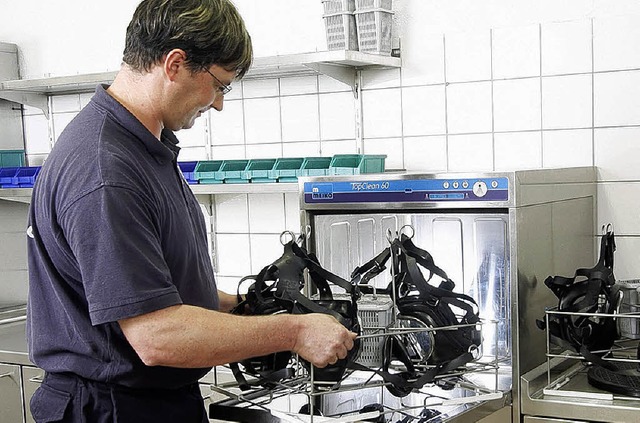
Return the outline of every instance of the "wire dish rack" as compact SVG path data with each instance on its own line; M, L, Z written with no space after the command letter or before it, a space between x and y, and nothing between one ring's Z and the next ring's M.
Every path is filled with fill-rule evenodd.
M288 364L294 376L278 381L266 381L243 371L243 375L251 389L241 391L228 367L215 368L211 410L223 414L235 406L235 411L249 409L262 414L233 418L232 421L273 422L274 416L282 421L337 422L361 421L367 419L383 422L420 423L446 421L464 411L493 400L500 404L496 409L510 403L511 364L509 356L497 356L499 339L496 335L499 321L480 318L477 323L457 324L446 326L407 324L399 313L394 298L387 294L383 294L370 285L358 285L367 293L359 296L356 302L361 331L358 337L360 342L359 355L353 360L363 368L348 368L339 381L322 381L316 377L316 367L305 365L294 354ZM430 360L431 352L435 351L436 334L441 331L461 331L460 337L471 328L478 331L481 339L480 346L472 345L469 350L472 360L449 360L462 363L446 372L442 363L434 364ZM385 356L386 344L401 338L410 346L427 353L410 355L414 373L407 373L409 364ZM423 385L398 391L389 380L388 375L403 375L409 383L416 382L423 375L430 375L414 385ZM334 300L350 299L349 294L333 293ZM396 289L393 285L389 291L395 296ZM490 342L485 342L483 334L489 336ZM390 266L392 282L396 278ZM318 411L317 416L309 410Z
M249 391L240 391L228 367L220 366L215 369L216 380L211 387L215 407L242 407L267 412L283 421L336 422L360 421L373 418L384 419L379 421L418 422L439 421L473 407L484 401L499 400L507 401L499 381L500 372L505 372L498 357L485 358L481 357L452 372L436 376L435 381L403 398L392 396L385 387L389 385L377 373L348 370L339 382L320 382L315 380L313 365L308 372L294 356L289 364L295 368L296 377L283 381L271 383L269 387L257 386ZM363 325L362 341L372 341L369 345L378 345L385 337L400 333L411 333L432 332L438 330L458 330L468 325L432 328L414 329ZM376 305L375 313L387 320L391 314L382 310L382 304L388 304L384 298L364 298L363 304L372 303ZM369 353L358 361L374 361L379 360L378 353ZM405 370L400 363L391 363L392 373ZM497 325L497 321L482 321L476 325L482 327ZM308 415L305 410L312 409L323 410L323 415ZM433 367L427 364L415 362L417 368L426 369ZM244 374L248 382L256 381L255 376ZM363 312L365 316L373 313L365 308ZM255 417L250 417L256 421L263 421Z
M624 382L616 376L615 372L606 372L598 376L599 370L603 366L595 364L579 352L571 350L553 343L548 329L545 329L547 346L546 361L547 384L542 391L543 395L553 397L561 397L579 401L590 400L613 401L627 401L636 404L640 413L640 373L636 369L640 369L639 348L639 341L623 334L610 349L590 351L597 356L603 365L609 363L618 368L620 376L629 375L633 378L625 381L637 385L633 388L638 394L629 395L603 388L602 384L595 382L612 377L611 385L619 385ZM636 311L623 312L611 314L603 313L586 313L558 311L556 306L545 311L546 328L553 316L566 316L572 319L587 318L595 319L612 318L616 320L618 328L636 327L640 322L640 313Z

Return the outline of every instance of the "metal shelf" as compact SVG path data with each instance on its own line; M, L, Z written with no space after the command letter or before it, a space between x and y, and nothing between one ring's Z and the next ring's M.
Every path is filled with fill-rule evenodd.
M280 193L298 193L298 184L294 182L291 183L269 183L225 184L212 184L190 185L191 190L197 195L233 194ZM30 203L32 191L32 188L6 188L0 190L0 201L9 201L25 203Z
M10 201L24 203L30 203L31 198L32 188L4 188L0 190L0 200Z
M277 193L298 192L298 184L294 182L290 183L257 183L235 184L207 184L189 185L194 194L199 195L203 194L205 195L209 194L211 195L233 193L243 193L247 194L264 193Z
M383 56L355 51L338 50L330 51L262 57L255 58L253 65L244 79L261 79L294 76L324 74L344 83L355 89L357 71L364 69L382 69L399 68L402 60L398 57ZM47 97L52 95L73 94L92 92L98 84L112 82L118 72L113 71L33 79L9 80L0 82L0 98L39 108L48 116L49 112Z

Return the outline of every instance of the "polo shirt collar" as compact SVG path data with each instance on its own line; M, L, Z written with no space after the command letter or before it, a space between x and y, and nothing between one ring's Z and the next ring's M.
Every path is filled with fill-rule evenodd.
M161 164L170 162L176 159L181 147L177 145L179 141L173 132L167 129L162 130L160 142L135 116L105 90L110 86L103 84L97 86L95 94L92 99L98 106L108 111L112 116L121 126L134 135L134 138L141 142L149 154Z

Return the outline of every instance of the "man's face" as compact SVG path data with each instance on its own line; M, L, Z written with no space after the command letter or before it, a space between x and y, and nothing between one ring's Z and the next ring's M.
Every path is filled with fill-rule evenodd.
M175 131L181 129L188 129L193 127L196 119L204 114L211 108L219 111L223 110L224 93L229 91L228 87L236 75L234 71L229 71L217 65L213 65L208 69L193 73L191 76L182 82L181 92L177 95L174 104L168 106L170 109L169 113L170 119L164 124L168 128Z

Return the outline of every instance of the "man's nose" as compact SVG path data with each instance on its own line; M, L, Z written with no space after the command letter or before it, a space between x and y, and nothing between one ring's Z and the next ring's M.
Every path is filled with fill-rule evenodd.
M218 111L222 111L223 109L224 96L222 95L218 95L220 96L216 96L215 100L213 102L210 106L212 108L213 108Z

